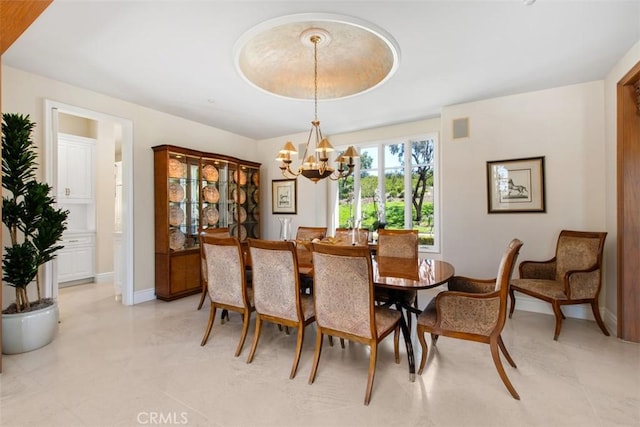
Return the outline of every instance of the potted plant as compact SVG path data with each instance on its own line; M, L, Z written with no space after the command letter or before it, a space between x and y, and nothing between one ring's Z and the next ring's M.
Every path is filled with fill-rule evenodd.
M37 163L37 152L31 136L35 123L31 122L28 115L5 113L2 117L2 186L6 191L3 197L2 212L2 222L7 227L11 242L10 246L5 246L2 261L2 281L15 289L16 301L2 311L2 349L5 354L21 353L39 348L51 342L57 332L58 318L58 309L56 301L50 298L42 298L39 269L42 265L55 258L56 251L62 247L59 243L66 228L66 222L69 212L55 207L55 200L50 194L52 189L48 184L36 181ZM28 286L35 280L38 295L34 301L29 301Z

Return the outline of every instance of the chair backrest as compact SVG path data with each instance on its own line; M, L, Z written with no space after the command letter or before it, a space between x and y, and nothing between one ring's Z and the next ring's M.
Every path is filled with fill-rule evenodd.
M270 241L249 238L248 242L252 263L252 280L254 304L255 308L258 313L295 321L301 320L303 316L300 300L300 290L297 257L295 244L290 241Z
M347 228L336 228L335 233L336 244L343 245L352 245L353 241L353 229ZM359 228L356 230L355 243L357 245L368 245L368 241L369 229Z
M200 236L205 255L207 276L207 281L208 291L211 301L230 305L238 307L248 307L248 300L246 287L245 266L244 259L240 243L237 238L226 238L207 236Z
M301 241L310 242L314 239L318 239L321 240L326 237L327 227L301 227L303 226L297 228L296 241ZM299 264L305 266L310 266L312 263L312 257L311 252L303 243L298 243L297 248L297 255Z
M208 236L219 238L230 238L231 236L228 228L208 228L201 231L199 235L200 237L200 245L201 267L201 277L206 284L207 280L206 257L205 258L204 245L201 237Z
M418 230L396 230L380 229L378 231L377 254L381 256L401 258L418 258Z
M562 230L558 238L556 250L556 280L563 281L565 273L572 270L583 270L596 267L601 269L604 244L607 232L588 232L580 231Z
M314 281L313 286L316 320L319 326L370 339L375 336L374 299L371 256L368 248L363 246L341 246L313 243L313 249Z
M326 237L327 227L311 227L301 226L297 228L296 236L296 240L310 241L317 238L321 240Z
M500 303L497 330L501 331L506 318L508 291L509 293L509 285L520 249L524 243L518 239L512 239L505 251L500 262L496 279L495 291L500 291Z

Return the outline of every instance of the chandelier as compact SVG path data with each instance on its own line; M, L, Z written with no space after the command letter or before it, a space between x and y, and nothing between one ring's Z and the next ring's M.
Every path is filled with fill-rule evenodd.
M281 162L280 168L285 178L295 178L300 175L316 183L323 179L328 178L334 181L351 175L355 166L354 159L360 156L354 147L350 146L336 158L336 168L332 167L329 163L329 153L335 150L327 138L323 137L317 112L318 98L318 63L317 54L318 44L327 42L329 34L321 29L310 29L302 33L303 43L307 40L313 45L314 55L314 117L302 158L303 162L295 171L291 168L292 156L299 153L291 141L287 141L284 147L279 152L276 160ZM312 138L315 142L311 144Z

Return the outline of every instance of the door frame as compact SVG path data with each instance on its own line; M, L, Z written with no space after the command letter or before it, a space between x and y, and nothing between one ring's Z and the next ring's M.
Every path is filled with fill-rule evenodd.
M122 140L121 144L122 160L122 245L123 249L122 258L122 304L127 305L134 305L134 298L133 225L133 120L126 119L55 101L44 99L44 126L45 134L44 169L46 182L55 187L57 179L57 113L63 113L98 121L108 121L118 124L122 127ZM44 272L44 296L56 298L58 293L57 272L57 264L55 258L52 263L47 263Z

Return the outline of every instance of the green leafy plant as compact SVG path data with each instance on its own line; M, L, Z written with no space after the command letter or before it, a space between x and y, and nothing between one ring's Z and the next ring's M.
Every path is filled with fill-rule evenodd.
M9 230L12 245L5 247L2 261L3 271L2 279L7 284L15 288L16 301L2 313L29 311L52 302L42 300L39 270L42 265L56 257L56 251L63 247L58 244L67 226L68 211L55 208L55 201L51 194L52 189L48 184L36 181L37 161L36 148L30 136L36 123L31 122L28 115L5 113L2 117L2 187L8 191L9 195L3 197L2 212L2 221ZM29 302L27 287L35 278L37 289L37 301Z

